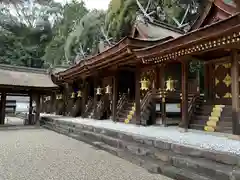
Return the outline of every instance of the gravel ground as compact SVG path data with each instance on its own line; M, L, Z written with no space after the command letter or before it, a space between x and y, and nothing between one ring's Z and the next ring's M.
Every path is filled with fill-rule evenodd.
M154 175L149 173L144 169L130 163L124 160L114 156L104 151L98 150L91 146L63 135L58 134L54 132L43 129L27 130L20 129L22 130L10 130L0 131L0 180L171 180L160 175Z
M168 142L172 142L172 143L185 145L197 148L208 150L223 152L228 153L232 153L240 156L240 141L236 140L228 139L227 137L219 135L218 133L208 133L201 131L194 130L184 133L179 131L179 127L165 127L151 126L145 127L132 124L116 123L110 120L101 121L90 119L84 119L79 117L77 118L72 118L60 116L56 116L50 115L53 118L57 120L68 121L82 124L89 125L101 128L105 128L118 131L129 133L134 135L138 135L145 136L150 138L154 138ZM44 116L44 114L41 115Z

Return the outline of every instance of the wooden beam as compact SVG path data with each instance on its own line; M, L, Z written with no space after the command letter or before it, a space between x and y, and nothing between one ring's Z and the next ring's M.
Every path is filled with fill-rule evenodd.
M232 89L232 126L233 134L238 135L240 135L240 130L239 113L239 78L239 67L237 54L237 50L233 50L232 53L232 65L231 69L232 83L231 87Z
M138 65L136 66L135 77L135 97L136 113L135 111L136 117L136 124L139 125L141 124L141 108L140 97L141 99L140 90L140 66Z
M183 62L182 65L182 95L182 120L180 124L180 127L187 129L188 129L189 122L188 115L188 62Z

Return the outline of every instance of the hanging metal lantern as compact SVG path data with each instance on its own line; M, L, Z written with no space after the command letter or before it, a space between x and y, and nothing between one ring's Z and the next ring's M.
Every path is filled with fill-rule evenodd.
M148 90L149 88L149 82L145 77L142 81L141 79L141 90Z
M75 98L75 92L72 92L71 97L71 98Z
M97 89L97 93L95 94L99 95L102 95L102 90L99 86Z
M61 93L60 95L59 93L58 98L60 100L63 98Z
M45 96L45 101L50 101L51 100L51 96L47 96L46 98Z
M77 90L77 97L82 97L82 93L80 89L78 92Z
M169 78L166 82L166 91L175 91L175 87L174 86L175 84L175 80L172 80L170 76Z
M112 88L109 84L107 87L106 85L106 89L105 93L107 94L111 94L111 90Z

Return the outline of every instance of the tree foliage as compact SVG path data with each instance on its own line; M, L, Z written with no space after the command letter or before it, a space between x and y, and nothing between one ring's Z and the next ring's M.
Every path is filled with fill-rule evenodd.
M71 2L66 4L62 9L62 15L54 25L53 30L54 35L52 40L47 46L45 50L45 54L43 58L47 64L55 66L56 65L66 65L67 61L65 57L65 49L64 49L66 41L69 35L74 29L76 24L78 24L81 20L84 15L88 13L88 11L85 6L83 2L73 1Z
M70 61L73 61L78 54L83 57L88 54L93 54L97 52L98 48L98 44L101 39L101 27L104 27L105 12L95 10L88 13L84 16L81 19L74 27L74 28L67 37L64 50L65 50L65 58Z
M43 62L41 58L44 54L45 48L47 44L51 41L52 37L52 30L50 20L50 16L53 16L53 12L50 5L47 7L36 3L34 4L28 4L28 6L25 4L11 4L3 5L0 11L0 45L1 49L0 58L0 63L10 64L15 65L20 65L30 67L43 67Z
M73 0L63 5L55 2L44 1L40 4L36 1L26 1L25 3L9 4L4 4L0 10L0 63L36 67L66 65L76 63L76 59L81 59L94 54L98 53L99 41L109 45L125 36L129 35L137 16L140 14L149 21L162 21L182 29L186 27L186 24L191 24L198 15L200 0L111 0L109 7L107 12L95 10L89 11L82 1Z

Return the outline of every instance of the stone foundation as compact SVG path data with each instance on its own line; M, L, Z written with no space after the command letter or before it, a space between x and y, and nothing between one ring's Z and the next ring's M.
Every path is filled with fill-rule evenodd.
M189 147L181 145L140 136L134 136L123 132L119 132L107 129L93 127L93 126L84 125L70 122L53 120L49 117L43 117L41 121L42 126L49 129L87 143L127 160L144 168L153 173L158 173L179 180L240 180L240 157L233 154L203 150L196 147Z

